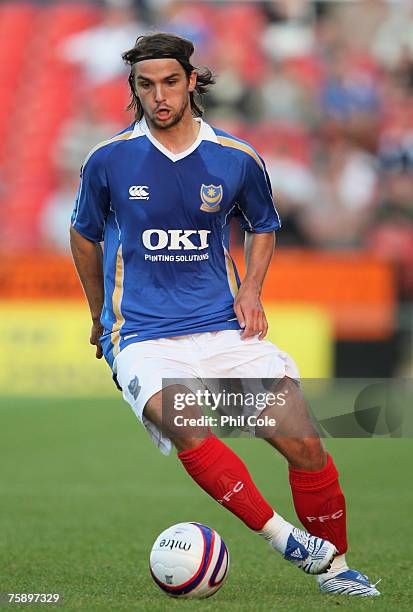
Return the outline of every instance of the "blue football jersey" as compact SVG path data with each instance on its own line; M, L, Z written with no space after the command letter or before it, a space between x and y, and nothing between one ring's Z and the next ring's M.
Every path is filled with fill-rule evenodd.
M270 185L263 161L250 145L212 127L200 119L199 136L188 150L174 155L153 137L143 118L112 138L96 146L88 155L82 167L80 184L72 217L72 226L84 237L93 242L104 241L104 281L105 295L101 321L105 331L101 339L105 357L111 366L117 353L132 342L226 329L240 329L233 308L234 299L240 283L237 271L229 252L229 224L232 216L238 215L245 230L258 233L271 232L280 228L280 220L273 202Z

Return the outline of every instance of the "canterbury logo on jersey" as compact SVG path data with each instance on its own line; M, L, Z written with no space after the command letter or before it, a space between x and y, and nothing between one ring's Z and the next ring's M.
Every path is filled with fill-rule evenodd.
M148 186L131 186L129 189L129 199L149 200L149 195Z
M143 232L142 236L142 240L145 247L150 250L158 250L166 248L169 250L200 250L205 249L209 246L208 241L208 235L212 232L209 230L191 230L173 229L166 231L159 229L148 229ZM197 237L196 244L192 241Z

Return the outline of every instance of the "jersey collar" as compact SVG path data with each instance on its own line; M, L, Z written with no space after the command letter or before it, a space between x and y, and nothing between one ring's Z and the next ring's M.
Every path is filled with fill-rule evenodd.
M200 123L200 127L198 135L196 139L189 148L177 154L173 153L163 145L152 135L144 117L138 122L136 122L133 132L130 138L131 139L141 136L146 136L150 141L158 150L172 161L175 162L180 160L191 154L200 145L203 140L208 140L216 143L218 142L217 137L211 126L203 121L200 117L195 119Z

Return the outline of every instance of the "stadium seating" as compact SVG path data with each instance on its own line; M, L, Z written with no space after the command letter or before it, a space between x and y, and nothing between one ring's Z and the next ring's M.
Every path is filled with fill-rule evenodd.
M99 14L97 8L86 4L63 3L53 6L37 6L27 3L5 2L0 7L0 57L8 59L0 63L0 91L2 102L0 106L0 159L3 170L1 178L0 202L3 212L3 221L0 236L3 247L26 249L41 248L39 229L39 214L54 181L54 172L51 154L53 143L63 124L71 113L76 102L76 69L64 63L57 53L61 41L69 35L90 26L98 20Z

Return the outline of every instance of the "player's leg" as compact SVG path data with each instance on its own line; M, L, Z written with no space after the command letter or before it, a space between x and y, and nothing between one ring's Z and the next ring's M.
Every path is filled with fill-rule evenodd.
M274 379L273 396L285 399L264 409L260 416L272 417L276 423L276 428L256 428L255 434L264 438L286 457L289 464L289 474L295 508L299 518L308 531L319 538L331 541L343 555L347 549L345 513L345 502L338 480L338 474L331 457L325 451L310 417L299 387L295 381L299 376L298 369L291 357L267 341L259 341L257 337L242 341L238 332L217 333L216 350L211 340L211 349L209 369L214 372L217 378L235 378L244 379L244 387L249 389L247 379Z
M291 399L296 398L295 411L282 409L275 416L280 426L272 443L289 461L290 482L295 506L299 517L308 530L318 539L327 538L335 544L341 553L333 561L332 570L317 577L322 591L363 595L378 595L377 591L362 574L348 569L344 553L347 548L345 516L345 500L339 484L337 471L331 458L325 451L308 414L307 408L297 385L292 379L299 379L299 373L295 363L288 354L280 350L268 341L259 341L257 337L241 341L238 332L217 332L221 339L221 344L214 352L214 346L211 342L210 367L211 377L222 378L254 379L283 379L284 391L292 395L282 407L290 408L292 404ZM270 541L272 528L270 520L265 533ZM260 433L265 438L273 439L274 431Z
M158 447L166 453L170 449L172 440L178 451L180 460L187 471L200 486L218 501L237 515L252 529L259 530L273 516L274 511L257 490L244 464L225 444L212 435L207 427L200 425L182 426L182 419L198 418L201 414L197 406L184 406L184 410L174 411L176 395L188 390L175 385L162 389L164 378L196 378L197 372L188 361L196 362L194 352L197 347L188 338L137 343L129 346L117 356L115 365L118 380L122 389L124 398L131 406L137 416L143 423ZM176 423L175 418L179 413L180 423Z
M220 380L224 378L244 379L244 393L249 393L248 379L277 379L278 385L272 390L275 397L283 397L285 401L277 403L261 412L261 416L274 417L277 424L275 430L256 429L256 434L265 438L288 459L290 469L290 479L295 507L299 518L308 531L319 538L331 541L342 554L347 550L345 515L345 501L339 485L337 471L331 458L323 449L318 434L309 417L308 411L298 386L290 376L298 377L298 370L291 358L268 341L260 342L256 337L242 341L238 332L227 331L218 333L210 337L208 345L209 350L204 369ZM334 518L324 519L325 515Z
M271 435L257 427L256 435L263 437L287 459L289 466L289 479L296 513L301 522L310 533L334 543L340 556L347 552L346 519L346 510L345 499L338 480L338 472L331 456L324 449L317 431L313 425L304 399L297 383L289 377L284 377L276 386L274 392L288 398L284 407L272 406L265 409L260 416L271 415L278 422Z
M262 495L254 483L244 463L224 442L211 434L207 427L196 427L191 430L177 430L168 416L172 413L166 407L173 404L173 396L176 391L172 386L150 397L145 407L144 416L173 441L178 451L178 456L187 472L204 491L243 521L248 527L258 532L271 542L272 546L287 559L308 573L318 574L328 568L336 551L335 547L329 542L311 536L295 528L274 511ZM182 410L182 417L197 417L194 407L188 407L188 411Z
M280 423L272 435L258 429L257 434L263 437L287 459L289 466L289 479L296 513L304 527L312 534L333 542L339 552L328 571L317 578L322 592L330 592L353 595L372 596L380 594L364 574L348 568L345 555L347 550L346 511L345 499L338 480L338 472L330 454L326 452L315 428L312 423L304 398L296 382L286 377L276 385L276 392L284 394L288 399L286 409L281 412L273 407L265 409L261 416L272 415Z
M225 444L210 432L207 426L175 427L172 420L167 417L172 413L164 406L173 404L174 394L178 391L178 387L168 387L150 398L145 407L144 415L171 439L178 452L178 456L184 467L193 480L213 498L236 515L249 527L254 530L260 530L273 515L274 511L255 486L245 465L237 455ZM198 407L188 406L179 413L182 418L198 418L202 413Z

